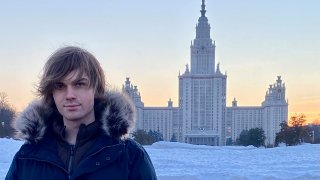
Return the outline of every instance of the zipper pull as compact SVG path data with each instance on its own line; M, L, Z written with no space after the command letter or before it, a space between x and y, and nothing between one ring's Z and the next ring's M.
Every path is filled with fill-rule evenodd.
M70 145L70 156L74 156L75 146L76 145Z
M75 145L70 145L70 154L68 166L68 172L70 176L72 172L71 173L73 166L72 168L73 164L74 157L75 151Z

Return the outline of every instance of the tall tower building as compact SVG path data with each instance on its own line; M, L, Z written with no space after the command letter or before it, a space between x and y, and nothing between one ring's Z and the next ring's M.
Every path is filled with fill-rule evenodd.
M191 52L191 70L189 70L189 66L187 64L185 72L181 75L179 75L179 119L181 126L180 131L181 135L178 137L184 137L183 141L189 143L194 144L223 145L225 142L225 122L226 100L226 78L228 77L220 72L219 63L215 69L215 46L210 36L210 25L206 16L205 1L202 0L201 11L201 15L196 26L196 37L191 44L190 50Z

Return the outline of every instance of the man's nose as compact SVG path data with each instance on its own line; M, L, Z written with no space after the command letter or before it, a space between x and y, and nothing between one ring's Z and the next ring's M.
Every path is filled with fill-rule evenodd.
M66 91L66 99L74 99L76 97L75 94L75 89L71 86L67 86Z

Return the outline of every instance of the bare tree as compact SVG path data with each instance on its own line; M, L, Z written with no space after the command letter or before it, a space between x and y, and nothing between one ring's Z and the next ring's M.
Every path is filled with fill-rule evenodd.
M8 102L7 94L4 92L0 92L0 138L3 137L11 137L13 134L13 130L11 126L11 123L15 115L15 110Z
M0 92L0 107L2 108L6 106L7 106L8 102L7 97L8 97L6 93L4 92Z

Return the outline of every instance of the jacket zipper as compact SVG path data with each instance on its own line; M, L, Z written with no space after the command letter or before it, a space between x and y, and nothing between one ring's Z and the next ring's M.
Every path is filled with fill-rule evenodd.
M71 175L72 172L71 172L73 164L74 157L75 153L75 145L70 145L70 155L68 163L68 168L69 180Z

